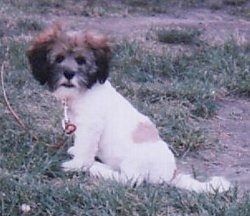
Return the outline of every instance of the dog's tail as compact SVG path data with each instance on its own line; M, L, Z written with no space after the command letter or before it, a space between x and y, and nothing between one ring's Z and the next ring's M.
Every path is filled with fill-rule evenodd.
M223 177L213 176L209 181L203 182L199 181L195 179L190 175L179 173L177 173L173 178L171 181L171 184L179 188L180 188L197 192L198 193L204 192L207 193L223 192L229 190L230 186L230 182Z

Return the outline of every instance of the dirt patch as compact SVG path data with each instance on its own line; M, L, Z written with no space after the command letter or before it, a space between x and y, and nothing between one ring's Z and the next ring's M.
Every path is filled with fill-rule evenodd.
M202 38L211 43L222 43L234 36L242 42L250 39L250 22L242 19L237 18L221 12L212 12L209 10L201 9L200 9L186 11L177 17L169 15L146 16L110 17L94 17L90 18L86 17L78 17L72 16L64 17L63 21L67 24L75 29L97 29L111 36L125 38L146 40L146 34L151 28L158 27L165 27L169 28L178 27L196 27L203 30ZM59 17L52 16L48 19L44 20L45 21L63 20Z
M249 136L250 126L250 101L242 100L226 100L221 103L221 107L216 118L212 120L209 126L212 132L216 134L221 144L221 151L219 148L217 151L217 155L215 158L211 158L211 170L217 170L218 173L223 173L227 176L232 180L238 182L241 187L250 189L249 181L250 177L250 150L249 152L250 144Z
M250 101L239 99L224 99L220 104L220 109L216 117L208 121L207 130L212 134L219 139L218 145L213 145L206 149L200 149L197 153L187 156L184 160L180 161L180 166L185 170L194 171L197 175L204 174L209 176L212 175L222 175L228 178L231 182L236 183L243 189L250 189L249 181L250 177L250 150L249 152L250 144L249 136L250 126Z

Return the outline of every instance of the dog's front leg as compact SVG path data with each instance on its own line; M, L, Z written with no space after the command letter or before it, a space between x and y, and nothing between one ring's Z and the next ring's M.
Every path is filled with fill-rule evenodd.
M78 127L77 130L74 145L68 149L68 153L73 157L73 159L62 164L62 168L66 171L84 171L89 169L94 162L98 149L98 143L100 139L100 128L86 127Z

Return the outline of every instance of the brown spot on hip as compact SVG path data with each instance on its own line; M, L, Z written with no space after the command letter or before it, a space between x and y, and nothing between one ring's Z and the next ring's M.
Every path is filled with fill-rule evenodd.
M157 128L152 123L148 122L140 122L137 126L135 130L133 131L132 138L135 143L153 142L160 140L159 134Z

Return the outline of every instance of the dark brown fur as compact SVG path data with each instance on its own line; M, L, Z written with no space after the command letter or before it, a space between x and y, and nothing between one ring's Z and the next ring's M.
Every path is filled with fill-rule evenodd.
M53 26L45 30L38 35L34 40L29 47L27 51L27 55L31 68L31 70L35 78L43 85L47 83L50 87L55 78L51 78L54 64L53 56L65 56L73 51L75 56L79 54L76 52L92 52L94 59L96 67L95 73L84 74L88 80L86 84L86 88L91 88L92 85L98 81L101 83L104 83L108 76L109 71L110 49L109 43L106 37L102 35L91 32L79 33L70 36L64 32L59 24L54 24ZM50 88L51 90L54 88Z

